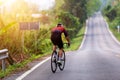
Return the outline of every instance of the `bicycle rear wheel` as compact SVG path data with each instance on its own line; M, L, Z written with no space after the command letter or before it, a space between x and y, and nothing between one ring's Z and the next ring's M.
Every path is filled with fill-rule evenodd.
M51 56L51 69L53 73L55 73L57 69L57 52L55 51L54 50Z
M62 71L64 69L65 65L65 58L66 60L65 56L65 52L63 51L61 63L62 64L58 64L60 70Z

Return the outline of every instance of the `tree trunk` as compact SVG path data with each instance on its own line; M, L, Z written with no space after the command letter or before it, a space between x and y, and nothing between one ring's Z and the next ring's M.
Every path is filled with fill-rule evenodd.
M14 61L10 55L9 53L9 57L7 59L10 65L13 65L14 63Z

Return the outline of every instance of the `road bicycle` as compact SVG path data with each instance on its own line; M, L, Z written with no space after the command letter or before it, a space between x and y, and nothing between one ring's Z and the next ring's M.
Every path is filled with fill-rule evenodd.
M58 45L56 50L52 52L51 59L51 69L53 73L55 73L57 69L58 66L60 70L63 71L63 70L65 66L66 57L65 56L65 51L63 50L61 61L61 63L58 63L59 57L58 53L59 51ZM63 44L67 44L69 43L65 43Z

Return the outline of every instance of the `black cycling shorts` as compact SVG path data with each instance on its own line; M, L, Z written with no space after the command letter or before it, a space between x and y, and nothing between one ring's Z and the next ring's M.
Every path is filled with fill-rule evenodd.
M58 46L60 49L63 48L63 44L61 36L61 34L55 34L55 33L51 35L51 40L53 44Z

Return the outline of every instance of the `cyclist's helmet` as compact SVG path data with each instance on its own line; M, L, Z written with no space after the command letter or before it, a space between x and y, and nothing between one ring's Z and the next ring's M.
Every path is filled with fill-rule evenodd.
M63 24L59 23L58 22L57 27L59 27Z

